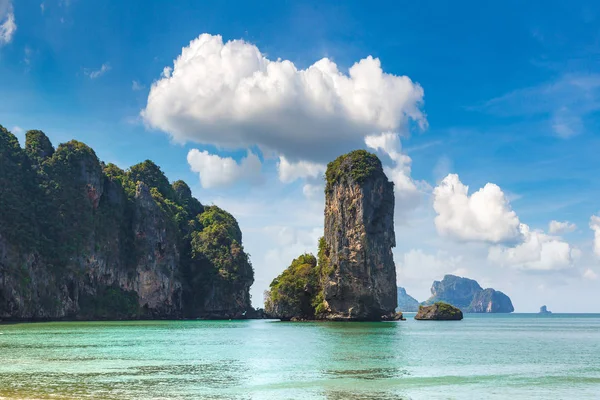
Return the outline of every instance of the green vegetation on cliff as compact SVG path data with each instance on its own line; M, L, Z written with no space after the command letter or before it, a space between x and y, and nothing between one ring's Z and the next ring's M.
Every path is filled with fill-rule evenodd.
M364 182L369 177L379 173L383 173L382 164L377 156L365 150L356 150L340 156L328 164L325 176L326 180L326 192L331 190L331 188L345 176L349 176L351 179L360 184Z
M113 164L102 164L89 146L75 140L59 145L55 150L47 136L41 131L27 131L25 148L21 148L15 136L0 125L0 281L0 318L28 319L73 317L78 318L106 318L203 316L230 317L243 314L250 307L249 288L253 281L253 269L242 245L242 234L234 216L215 206L205 207L193 197L189 187L183 180L171 183L156 164L148 160L124 170Z
M293 260L290 266L270 283L270 290L266 292L265 305L265 310L268 314L277 318L286 319L296 318L301 319L311 319L318 318L325 310L322 289L322 282L327 276L329 272L328 257L324 239L320 237L318 259L313 255L309 253L304 254Z
M427 306L421 305L416 315L415 314L415 319L420 320L463 320L463 314L461 310L449 304L442 302L437 302L431 305Z

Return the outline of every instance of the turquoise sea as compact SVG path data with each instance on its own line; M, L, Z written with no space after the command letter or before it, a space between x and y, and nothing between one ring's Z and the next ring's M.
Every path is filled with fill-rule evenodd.
M600 399L600 315L555 314L547 316L528 314L496 315L467 315L463 321L438 322L413 320L409 313L409 321L373 323L284 322L261 320L239 321L168 321L32 323L0 325L0 398L37 399L402 399Z

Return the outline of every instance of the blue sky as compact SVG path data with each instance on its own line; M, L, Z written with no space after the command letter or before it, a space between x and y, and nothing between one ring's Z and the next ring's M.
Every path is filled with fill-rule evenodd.
M543 303L556 311L597 311L600 268L589 218L600 211L599 151L600 71L600 7L594 2L510 1L493 4L433 2L418 4L414 2L235 2L161 1L0 0L0 24L13 20L15 28L0 30L0 122L22 138L26 129L43 129L55 144L75 138L94 147L100 159L126 167L149 158L158 163L171 180L186 179L201 202L218 204L238 217L258 277L252 293L255 304L260 304L267 285L299 252L314 251L322 224L321 166L328 160L354 147L367 147L363 137L391 132L398 135L379 142L378 152L395 178L397 193L396 231L398 246L394 251L400 284L420 300L426 299L431 281L454 271L509 293L518 311L534 311ZM364 83L373 96L369 101L324 86L336 109L323 113L303 71L325 57L338 68L332 75L345 83L352 65L370 56L380 61L380 67L367 61L366 82L350 81L354 90ZM243 104L224 89L219 79L233 79L238 90L243 86L234 77L252 70L254 64L244 55L255 50L282 74L275 77L285 92L279 100L282 110L265 100L270 79L257 83L266 93L248 92L249 101ZM501 195L488 187L481 201L462 204L459 183L469 186L469 196L490 182L498 186ZM231 58L213 65L197 57L211 45L231 52ZM377 70L399 86L372 85ZM568 223L550 233L549 224L552 220ZM286 75L286 61L292 62L296 72ZM517 224L527 224L534 236L526 234ZM241 46L228 46L229 40L244 40ZM184 51L187 62L173 64ZM458 174L458 181L444 180L448 174ZM538 252L538 259L524 257ZM157 84L152 103L148 99Z

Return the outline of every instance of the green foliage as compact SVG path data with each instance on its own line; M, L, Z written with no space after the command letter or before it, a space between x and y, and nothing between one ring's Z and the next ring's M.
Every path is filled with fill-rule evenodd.
M339 182L345 177L350 178L361 185L368 177L378 173L382 173L382 165L377 156L364 150L356 150L347 154L340 156L328 164L325 175L326 181L326 192L329 192L335 184Z
M321 279L325 279L329 276L334 272L334 267L330 265L329 256L330 250L328 246L324 237L320 237L318 244L318 269L319 275Z
M94 229L94 216L93 209L98 206L94 202L99 198L103 183L102 169L94 151L83 143L73 140L58 147L52 157L43 162L39 174L40 186L44 194L41 213L41 220L44 226L44 230L52 240L52 247L45 247L44 251L58 267L64 266L72 256L78 256L82 254Z
M320 291L319 277L317 271L317 260L314 255L306 253L293 260L290 266L274 279L270 285L269 296L266 303L267 311L271 313L283 312L282 318L291 317L299 317L309 319L315 317L315 307L322 303L322 297L319 297Z
M234 216L215 206L205 207L193 197L189 186L181 180L171 184L158 166L148 160L125 171L115 165L101 163L92 149L75 140L59 145L55 151L50 141L41 131L28 131L25 149L21 148L15 136L0 125L0 236L21 254L6 270L20 285L22 293L31 293L33 283L24 260L24 256L34 255L38 265L45 267L57 282L73 279L84 282L84 263L96 257L104 260L110 268L122 268L133 278L138 265L143 265L148 255L144 226L161 231L159 246L174 247L179 258L176 273L184 286L184 307L191 310L191 316L201 312L206 294L219 290L224 296L248 289L254 278L252 265L242 246L242 233ZM86 317L100 317L136 315L140 313L136 294L116 287L100 287L97 296L80 296L80 306ZM59 288L27 297L43 301L43 309L54 310L59 297ZM151 207L149 213L141 205L137 191L139 182L146 184L159 211ZM166 271L167 265L158 263L159 271ZM237 305L244 309L250 307L250 303Z
M102 286L97 289L96 294L81 294L79 300L80 309L82 316L89 318L118 318L131 318L140 315L140 310L138 296L135 291L127 291L117 286Z
M152 188L156 188L165 198L173 200L175 195L174 191L167 178L159 167L154 162L147 160L143 162L132 166L129 171L129 177L134 183L143 182L148 186Z
M438 307L438 312L443 315L453 317L462 314L462 312L456 307L444 302L437 302L433 304Z
M36 130L31 130L26 133L26 137L25 150L27 154L33 162L38 165L48 158L52 156L54 152L54 149L49 139L42 131Z
M204 211L204 207L202 205L197 199L192 196L191 190L187 184L181 180L173 182L172 187L175 193L176 200L186 211L189 215L193 218Z
M30 250L35 247L37 234L36 224L35 203L39 197L35 179L35 175L31 169L30 161L19 145L17 138L0 124L0 233L12 243L16 243L21 250Z
M230 214L216 206L208 206L197 218L201 228L191 233L191 258L208 264L213 272L223 279L232 281L253 279L253 271L248 257L241 245L242 234L235 218Z
M129 199L133 199L135 195L136 183L130 178L129 174L114 164L110 163L103 166L103 172L105 176L109 181L114 182L123 189L124 192Z

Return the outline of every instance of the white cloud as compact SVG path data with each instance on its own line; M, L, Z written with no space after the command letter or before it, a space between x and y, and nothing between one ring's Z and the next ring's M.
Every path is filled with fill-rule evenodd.
M386 153L393 162L393 167L384 166L384 171L388 177L394 184L395 194L397 206L396 209L401 214L405 214L415 208L420 204L422 191L418 186L423 186L424 182L417 182L412 179L411 174L411 167L412 159L407 155L402 153L400 140L398 133L388 132L377 135L370 135L365 138L365 143L369 148Z
M549 233L552 234L560 234L573 232L576 228L575 224L568 221L561 222L554 220L552 220L549 224Z
M378 135L370 135L365 137L365 144L370 148L382 151L390 157L394 161L402 165L407 164L410 169L411 158L401 153L401 143L398 134L393 132L385 132Z
M315 199L322 199L322 203L324 203L324 185L322 184L314 184L308 183L303 186L303 192L304 196L308 199L314 200Z
M109 63L103 63L99 70L88 70L84 71L87 76L91 79L95 79L100 77L112 69Z
M193 149L188 152L187 159L189 165L193 172L199 173L200 181L203 188L225 187L239 181L244 180L251 182L255 182L260 179L261 169L262 165L260 159L249 150L247 154L238 164L233 158L227 157L222 157L208 153L207 151L200 151L197 149Z
M547 83L532 87L520 89L490 100L481 106L473 108L497 115L512 117L525 117L536 116L545 118L545 122L554 135L566 139L586 131L585 120L588 115L600 110L600 74L567 74L552 82Z
M43 1L40 5L41 13L44 14L45 10L45 4Z
M256 145L263 149L274 151L292 161L305 160L324 162L344 152L360 147L365 135L374 132L404 130L412 120L425 129L427 121L420 109L423 101L423 89L409 78L385 73L378 59L368 57L355 63L346 74L340 71L335 63L325 57L302 71L289 60L269 60L255 45L239 40L223 43L222 37L202 34L183 49L172 68L167 67L159 80L153 83L142 115L149 126L169 133L176 140L206 143L235 148L243 148Z
M590 219L589 225L590 227L594 232L594 253L598 256L600 256L600 216L592 215Z
M592 269L589 268L585 270L583 274L583 277L590 280L595 280L599 277L598 276Z
M15 17L11 0L0 0L0 46L10 43L17 29L17 26L15 21Z
M519 230L520 221L516 214L511 208L508 200L500 188L492 183L488 183L481 189L469 196L468 187L461 182L458 175L449 173L433 191L434 201L433 207L437 214L435 218L435 225L439 234L463 241L481 241L493 243L499 243L516 240L521 237Z
M528 225L522 223L519 228L523 237L523 242L513 247L497 246L490 248L488 258L492 261L498 264L524 270L545 271L562 270L571 268L580 255L580 251L571 247L568 243L563 241L556 237L550 236L540 231L531 231Z
M584 125L581 116L565 107L562 107L555 111L552 116L551 126L556 136L566 139L581 133L584 131Z
M302 178L317 178L322 176L325 172L326 166L322 164L307 161L289 162L284 156L280 156L278 166L277 164L279 179L286 184Z
M430 285L436 279L441 279L446 274L454 270L460 270L459 266L462 261L462 257L451 256L447 253L441 251L436 254L430 254L425 252L421 249L413 249L403 254L397 265L397 280L401 283L407 280L425 280Z
M145 87L144 85L139 82L135 80L133 81L132 82L132 90L135 91L139 91L144 89Z

